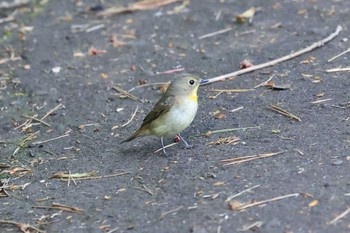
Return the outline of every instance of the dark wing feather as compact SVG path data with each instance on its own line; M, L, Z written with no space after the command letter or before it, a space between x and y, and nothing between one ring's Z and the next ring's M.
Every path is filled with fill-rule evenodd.
M175 100L175 96L163 96L156 104L154 107L147 115L144 119L141 127L150 123L156 119L163 114L169 111L172 105L174 104Z

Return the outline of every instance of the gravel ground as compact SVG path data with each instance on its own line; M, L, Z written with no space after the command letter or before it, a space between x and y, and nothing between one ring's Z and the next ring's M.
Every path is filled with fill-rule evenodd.
M268 0L262 1L204 0L180 1L149 10L129 11L103 17L97 15L112 6L124 6L135 1L97 1L87 0L41 1L37 0L17 9L14 21L0 23L2 59L13 53L12 59L0 61L0 196L0 232L21 232L12 221L31 226L46 232L192 232L197 233L220 232L305 233L350 232L350 120L349 73L345 71L327 73L327 69L349 67L349 52L329 62L332 57L349 49L350 1L342 0ZM206 78L211 78L238 70L245 59L256 65L290 54L326 37L336 30L337 25L344 27L338 36L322 47L283 63L201 87L199 91L200 107L194 122L182 133L194 147L188 151L178 144L167 149L167 156L153 152L160 147L159 139L152 137L140 138L125 144L119 143L137 129L148 112L160 97L163 85L138 85L164 83L173 79L178 72L164 72L180 70ZM236 16L255 6L257 10L251 22L238 23ZM254 155L255 159L230 165L221 160ZM300 121L280 114L270 108L272 104L298 117ZM138 100L127 98L113 88L117 86L126 91L138 86L131 92ZM276 88L265 86L255 87L273 76L272 83ZM0 11L0 19L8 16L15 8ZM135 116L128 125L123 126L130 118L138 106ZM225 31L204 38L202 36L221 30ZM33 116L42 121L32 120L27 116ZM166 144L172 143L173 139L168 137ZM63 180L62 173L71 178ZM80 180L79 175L89 177Z

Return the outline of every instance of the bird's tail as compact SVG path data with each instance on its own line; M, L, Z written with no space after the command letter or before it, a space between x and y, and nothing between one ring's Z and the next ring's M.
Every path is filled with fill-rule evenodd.
M131 142L129 141L131 141L138 137L142 136L144 135L143 131L144 131L142 128L138 130L126 139L119 143Z

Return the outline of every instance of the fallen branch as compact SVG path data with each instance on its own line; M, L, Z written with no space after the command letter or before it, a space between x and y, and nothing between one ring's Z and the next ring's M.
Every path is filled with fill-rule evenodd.
M207 85L211 83L225 80L232 77L251 72L257 70L272 66L299 56L309 52L315 49L323 46L327 43L335 38L342 30L342 26L338 25L335 31L327 37L315 43L310 46L298 51L280 58L261 64L257 65L230 73L212 78L208 79Z
M0 220L0 224L7 224L14 225L18 228L24 233L31 232L29 231L33 230L40 233L45 233L45 231L43 231L35 227L28 224L22 223L17 222L8 220Z

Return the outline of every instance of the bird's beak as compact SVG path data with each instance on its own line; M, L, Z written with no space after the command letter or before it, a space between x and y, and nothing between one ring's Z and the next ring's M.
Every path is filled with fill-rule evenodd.
M204 85L208 83L210 81L207 79L201 79L200 81L200 85Z

